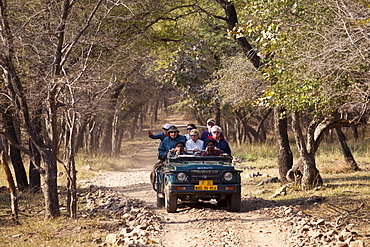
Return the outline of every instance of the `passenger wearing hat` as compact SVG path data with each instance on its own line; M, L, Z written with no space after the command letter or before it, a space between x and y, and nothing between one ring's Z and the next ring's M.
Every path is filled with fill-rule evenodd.
M165 138L164 139L161 143L158 149L158 156L160 160L165 160L170 150L175 150L177 142L181 142L185 143L186 141L186 137L182 135L180 135L178 130L176 126L171 126L168 131L169 136Z
M211 135L212 137L211 129L215 124L215 120L211 118L207 120L207 129L209 129L203 132L202 133L200 137L201 140L204 141L210 137ZM222 133L221 132L221 137L224 137Z
M154 139L160 139L162 142L165 138L165 137L169 136L168 131L169 129L172 125L168 123L167 123L162 127L163 131L163 132L159 134L153 135L154 134L150 131L152 130L148 130L148 134L149 138Z

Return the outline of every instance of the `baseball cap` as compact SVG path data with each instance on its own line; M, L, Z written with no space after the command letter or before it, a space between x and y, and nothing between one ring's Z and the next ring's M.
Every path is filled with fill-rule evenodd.
M171 124L167 123L162 127L162 129L167 130L172 126Z
M207 120L207 124L210 123L215 123L215 120L211 118Z

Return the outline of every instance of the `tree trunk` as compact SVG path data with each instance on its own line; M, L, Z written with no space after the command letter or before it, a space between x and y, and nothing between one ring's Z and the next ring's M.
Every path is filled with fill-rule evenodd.
M300 157L288 173L287 176L294 174L296 184L301 186L302 190L309 190L314 188L314 187L322 185L322 180L319 172L316 167L315 158L315 153L308 153L306 144L304 140L300 124L298 113L295 112L292 116L292 126L295 137L296 142Z
M118 156L120 152L123 139L124 133L122 129L120 128L116 138L117 138L116 142L117 144L114 155L117 156Z
M352 128L353 132L353 136L356 141L358 140L359 136L358 131L358 127L356 126Z
M136 133L136 129L138 124L138 120L140 112L137 112L134 117L134 118L131 123L129 137L131 138L129 139L134 139Z
M342 128L336 128L336 131L341 148L343 154L346 162L351 168L352 169L355 171L359 170L359 168L352 154L352 153L347 144L345 135L344 134L341 129Z
M66 141L65 145L66 153L67 164L65 166L67 181L67 190L66 203L67 213L72 217L76 217L77 213L76 208L77 203L76 192L76 182L74 179L76 178L75 173L76 172L74 158L75 160L75 145L76 147L75 140L76 131L75 124L75 116L72 116L67 113L66 115L68 126L68 131L66 131Z
M221 126L222 126L221 119L221 113L220 104L218 100L214 100L216 101L213 106L214 113L216 124L216 125ZM224 137L225 136L227 136L227 129L226 131L225 126L223 126Z
M76 143L75 152L78 153L78 151L82 148L84 144L83 139L84 141L84 138L88 123L89 123L90 116L86 116L84 120L80 126L79 129L76 139Z
M235 38L236 42L243 52L251 62L254 66L255 68L259 69L263 64L260 57L259 57L257 53L252 47L245 37L238 37L240 38ZM230 1L220 0L216 0L224 10L226 14L226 21L230 30L234 30L233 29L237 23L239 23L237 15L234 4L230 3Z
M15 223L18 224L18 200L17 193L13 177L10 170L7 160L8 160L6 149L0 137L0 156L2 165L5 173L9 188L10 192L11 200L11 206L12 218Z
M288 121L286 116L281 117L280 115L284 112L284 109L274 109L274 128L277 146L278 146L278 165L280 177L282 184L284 184L288 182L287 178L286 178L288 171L292 168L293 164L293 156L290 147L288 135L287 130L288 125Z
M113 110L114 114L112 114L108 113L106 119L105 126L103 130L102 144L101 146L104 152L105 152L112 155L114 147L113 140L114 134L113 132L115 131L114 128L115 123L114 123L116 116L115 110L116 108L118 98L123 89L125 85L126 84L122 83L115 87L111 96L111 106Z
M158 120L158 112L159 100L160 99L156 100L154 105L153 107L151 123L153 124L157 122Z
M74 147L75 143L71 140L74 139L74 133L72 133L71 135L70 133L68 152L68 160L66 169L67 177L67 198L66 202L67 206L67 212L70 216L74 218L77 217L77 204L78 200L77 195L76 179L77 181L76 172L77 174L75 163L75 156Z
M97 124L94 117L88 122L89 130L87 133L86 138L86 151L87 153L91 153L97 151L99 147L99 140L100 138Z
M248 124L247 119L243 116L245 116L245 111L243 115L242 112L238 111L235 111L235 113L238 119L238 122L241 123L241 124L243 128L238 127L240 128L238 129L245 130L241 133L240 134L244 136L243 140L244 142L247 138L248 139L250 143L258 143L259 141L258 134L256 130ZM253 136L253 140L252 141L251 135Z
M267 139L265 126L265 122L268 117L273 110L271 107L266 113L264 116L263 115L259 121L259 123L257 129L257 134L260 142L266 142Z
M29 141L30 156L29 175L29 182L30 180L29 186L31 190L31 192L38 192L41 188L41 181L40 170L37 168L40 168L41 163L41 159L40 154L30 139Z
M77 172L76 170L75 159L74 154L69 163L71 179L70 189L71 197L71 201L69 205L70 211L70 217L76 218L77 216L77 205L78 201L77 194L77 185L76 180L77 182L77 175L76 177Z
M58 193L57 186L57 166L55 152L53 147L46 147L45 149L41 150L41 154L45 165L44 169L45 169L44 181L45 181L43 188L44 197L45 203L45 218L52 218L60 216L59 205Z
M25 191L28 187L28 182L25 168L23 163L21 154L20 150L13 145L11 144L10 146L10 158L13 165L14 170L17 183L17 186L20 191ZM20 145L20 143L16 133L16 131L12 117L8 114L4 112L3 117L4 125L7 136L11 139L11 143L16 145Z
M199 123L201 124L205 122L207 120L204 120L204 117L195 109L191 109L190 112L195 120ZM202 131L200 130L199 130L200 132Z
M114 117L112 114L108 113L108 115L106 118L103 131L104 131L103 134L101 145L101 147L104 153L110 154L112 153L113 145L113 125Z
M242 133L242 129L239 123L238 117L237 117L235 113L235 121L233 121L233 127L235 130L235 137L237 145L240 146L243 141L244 143L244 136L240 133Z
M120 147L119 142L119 137L120 129L119 120L119 116L115 115L112 124L112 136L110 142L111 140L112 150L111 155L117 155L119 151Z

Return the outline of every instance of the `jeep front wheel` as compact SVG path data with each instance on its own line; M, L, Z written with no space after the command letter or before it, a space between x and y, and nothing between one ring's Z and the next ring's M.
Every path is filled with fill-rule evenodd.
M239 193L237 194L233 194L229 196L228 201L228 207L229 211L234 212L238 212L240 211L241 203L241 194Z
M177 195L169 194L171 193L167 192L165 194L165 206L168 213L175 213L177 210Z

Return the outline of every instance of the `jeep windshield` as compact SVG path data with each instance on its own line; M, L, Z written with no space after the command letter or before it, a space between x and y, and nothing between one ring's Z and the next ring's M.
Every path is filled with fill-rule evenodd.
M176 163L177 166L182 165L188 165L189 163L196 164L208 165L212 165L216 163L218 164L225 165L233 166L231 157L206 156L204 157L202 156L198 156L184 155L186 156L170 157L168 158L168 162L172 163Z

